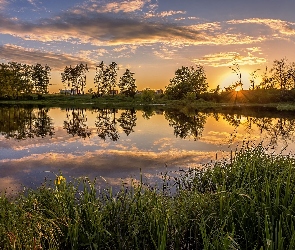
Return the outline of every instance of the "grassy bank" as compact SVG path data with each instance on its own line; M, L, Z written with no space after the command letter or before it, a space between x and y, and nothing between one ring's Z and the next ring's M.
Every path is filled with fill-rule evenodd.
M284 103L277 102L277 103L263 103L229 102L219 102L207 101L202 99L196 100L189 99L177 100L169 100L166 98L156 94L153 100L144 100L139 96L135 96L135 98L127 97L121 95L113 96L105 96L92 99L92 96L88 94L84 95L74 95L76 96L67 95L53 94L43 95L43 99L37 99L37 96L33 96L33 99L27 100L0 100L0 104L5 105L29 105L49 107L74 108L86 108L90 109L95 108L131 108L142 109L145 107L154 107L164 109L180 109L185 108L202 110L211 109L218 111L226 110L229 108L237 108L235 109L252 107L265 108L271 108L272 110L283 111L295 111L295 104L286 102Z
M68 183L60 178L54 187L44 185L37 190L31 190L14 198L8 198L3 194L0 199L0 249L7 249L295 249L295 192L295 160L290 157L267 155L262 147L258 146L252 149L241 150L236 156L232 163L224 161L204 170L192 170L184 173L167 186L163 179L163 185L157 189L142 184L136 185L132 188L123 187L121 192L114 195L107 191L97 191L94 184L84 179L82 183L85 189L78 189L79 183ZM176 192L170 193L171 186L177 187Z

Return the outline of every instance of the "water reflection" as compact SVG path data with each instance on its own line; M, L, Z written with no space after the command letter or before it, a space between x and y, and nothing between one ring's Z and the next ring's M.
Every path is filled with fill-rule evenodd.
M87 123L86 125L87 120L86 113L85 115L86 110L82 109L66 109L66 121L65 119L63 128L66 129L67 133L72 135L73 136L77 135L78 136L84 138L88 137L92 134L91 133L88 128Z
M278 141L281 140L283 141L285 145L288 145L287 141L291 139L293 142L293 136L295 129L295 119L283 118L274 119L270 118L252 118L252 117L248 119L249 123L248 127L251 129L254 123L254 125L260 130L260 134L266 131L267 134L270 138L270 146L274 146L278 145Z
M2 175L0 179L0 191L6 184L15 187L21 184L34 187L40 184L46 175L45 170L57 173L61 171L65 176L78 177L83 175L91 177L103 176L110 184L119 183L129 178L140 175L140 168L146 178L157 179L157 174L161 172L196 167L215 159L225 157L239 144L246 139L252 140L256 142L266 141L275 148L282 148L288 145L289 150L295 150L294 140L295 118L291 113L287 114L270 112L266 113L234 110L226 112L203 112L196 110L190 111L156 110L152 107L146 107L142 110L128 109L121 110L115 109L63 109L55 108L47 109L43 107L38 108L10 106L0 106L0 168Z
M136 115L136 111L133 109L128 109L123 112L122 112L118 121L120 125L120 126L123 130L127 136L132 132L134 132L133 128L136 126L136 122L137 118Z
M184 139L188 137L197 140L202 136L202 133L204 129L208 115L208 114L195 111L195 112L191 114L187 114L177 111L167 111L169 112L165 112L165 117L168 121L169 122L169 126L173 127L175 136Z
M5 138L13 138L19 140L30 138L39 137L45 138L44 137L48 136L52 137L54 134L54 129L52 121L48 114L48 108L38 108L38 109L18 107L17 105L12 107L4 107L0 108L0 128L1 134L5 136Z
M109 110L111 109L102 109L96 111L97 115L96 118L95 125L97 128L97 133L100 138L104 140L106 140L107 137L113 141L117 141L119 138L119 134L116 126L117 122L116 116L117 110L115 109Z

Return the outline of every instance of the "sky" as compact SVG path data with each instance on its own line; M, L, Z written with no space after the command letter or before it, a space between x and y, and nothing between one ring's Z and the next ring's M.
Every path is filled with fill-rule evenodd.
M127 68L133 72L138 89L150 88L155 89L165 88L173 77L176 70L182 66L192 66L198 64L204 65L210 89L219 85L224 88L238 79L229 67L235 62L239 64L245 89L249 87L249 74L258 69L261 76L266 66L271 67L273 61L285 58L290 62L295 62L295 0L205 0L73 0L69 1L61 0L0 0L0 62L6 62L15 61L20 63L49 65L52 70L50 92L55 92L64 88L61 82L60 74L66 66L82 63L87 64L90 69L87 75L87 84L86 89L93 88L93 80L96 65L103 61L108 64L114 61L119 65L118 77L122 76Z

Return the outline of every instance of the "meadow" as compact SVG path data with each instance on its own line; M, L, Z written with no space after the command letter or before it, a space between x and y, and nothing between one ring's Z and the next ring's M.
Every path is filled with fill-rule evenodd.
M47 181L36 190L25 189L22 193L12 197L2 192L0 199L0 249L7 249L295 249L294 213L295 205L294 191L295 187L295 159L290 155L278 155L268 154L267 149L260 145L251 147L246 144L230 159L225 159L205 166L201 169L191 169L187 171L180 171L178 175L173 177L169 173L163 174L162 182L156 186L134 181L132 185L122 185L121 191L114 193L111 189L99 189L94 180L83 178L75 180L65 180L60 173L53 182Z

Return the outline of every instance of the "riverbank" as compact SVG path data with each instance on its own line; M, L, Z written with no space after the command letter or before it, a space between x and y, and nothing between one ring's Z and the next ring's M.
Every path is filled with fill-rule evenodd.
M201 170L192 170L182 173L178 178L172 179L165 175L161 185L156 188L142 183L134 183L133 187L128 186L122 187L121 193L113 194L111 190L99 190L95 183L84 178L73 182L66 181L60 176L53 185L44 184L37 190L28 190L16 197L12 198L2 194L0 198L0 249L144 249L295 249L294 213L295 209L295 161L291 156L273 155L268 155L267 150L259 146L247 150L247 145L236 154L234 159L223 160Z
M143 109L143 107L155 107L163 109L169 109L173 108L180 109L184 108L201 110L208 109L217 110L215 111L225 110L229 108L233 108L238 109L250 107L251 108L255 107L275 110L280 111L295 111L295 103L286 102L282 103L261 103L227 102L220 103L216 102L204 101L203 99L197 100L169 100L157 96L153 99L148 101L143 101L139 95L134 98L121 96L108 96L96 98L92 98L92 96L88 94L84 95L71 95L49 94L48 95L44 95L42 99L38 99L37 96L33 96L33 99L27 100L0 100L0 105L28 105L50 107L73 108L86 108L90 109L95 108L130 108Z

